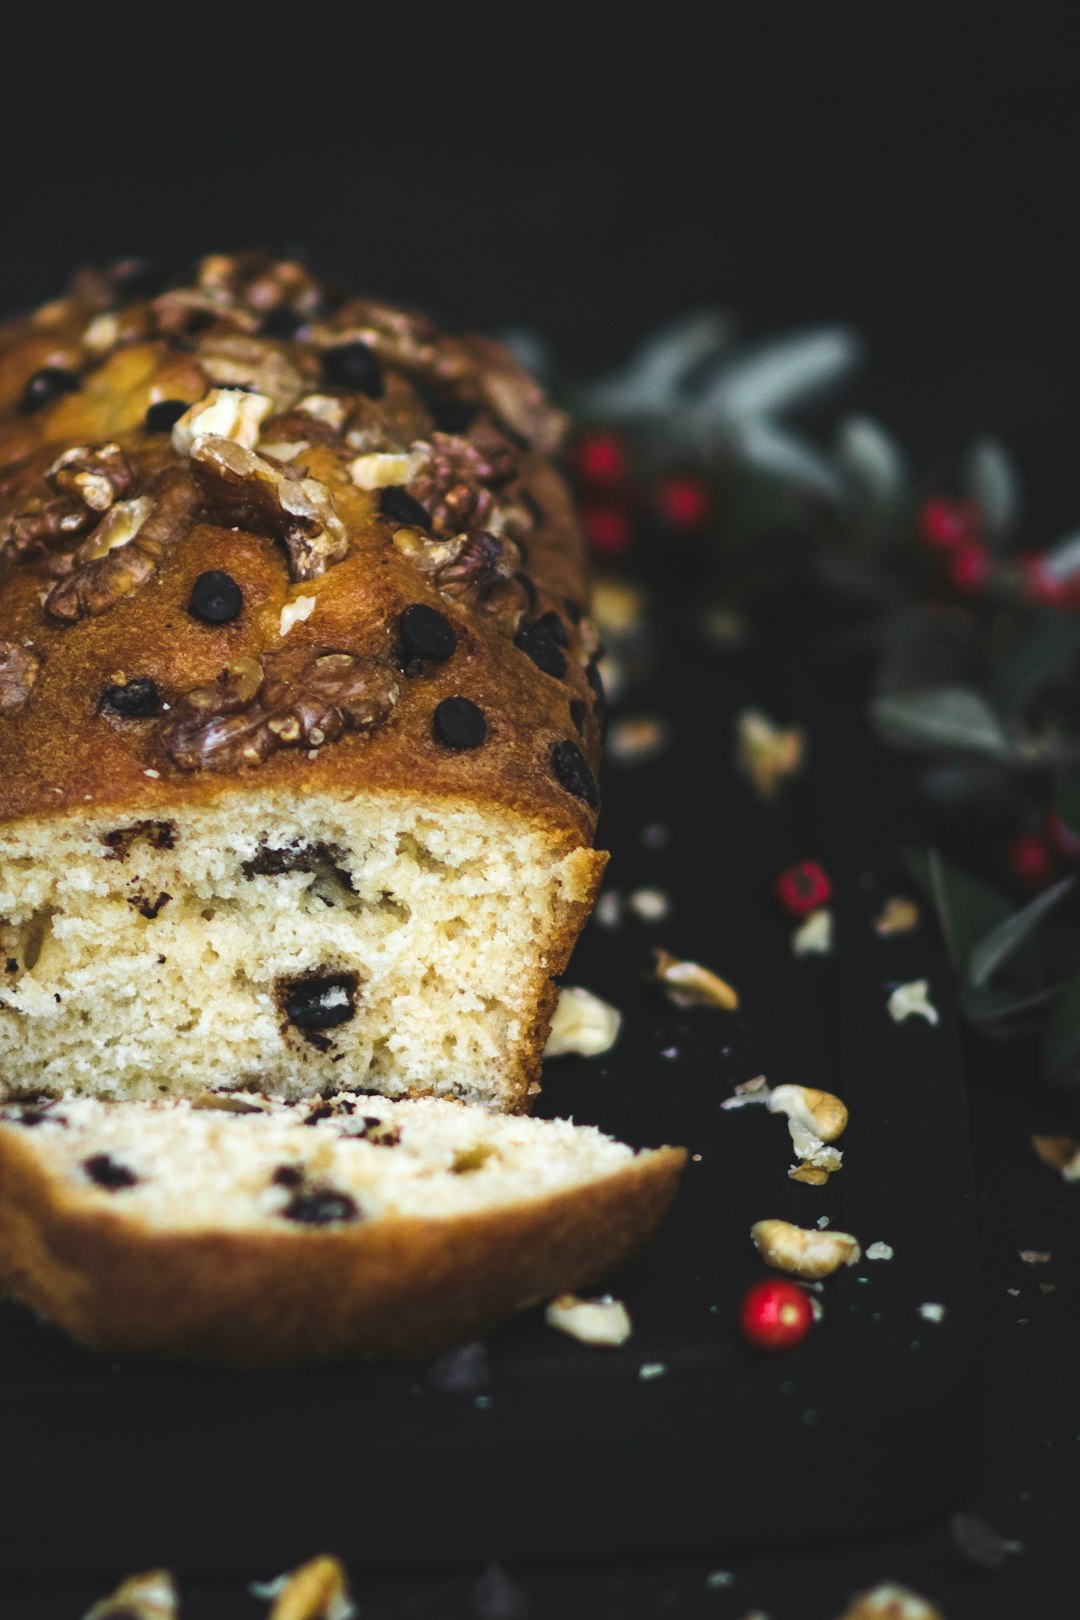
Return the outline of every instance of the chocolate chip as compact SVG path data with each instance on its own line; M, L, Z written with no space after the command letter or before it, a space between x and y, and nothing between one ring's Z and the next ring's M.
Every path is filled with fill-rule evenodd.
M568 647L568 638L565 626L557 613L552 610L545 613L535 622L535 628L546 632L553 641L563 648Z
M380 515L398 524L414 526L426 529L430 528L430 516L426 509L401 486L388 485L380 490L379 505Z
M305 1118L303 1123L307 1126L312 1126L323 1121L334 1117L336 1111L332 1102L324 1101L317 1105Z
M45 367L33 374L26 384L19 403L19 409L22 414L30 414L51 403L65 394L79 391L80 381L77 375L69 370L56 367Z
M144 424L146 431L154 433L168 433L189 407L188 402L176 399L166 399L150 405L146 413Z
M148 717L157 713L160 705L160 698L155 682L148 678L135 678L123 684L107 686L102 695L102 703L117 713L130 718Z
M585 671L586 678L596 700L594 706L598 716L602 713L606 704L606 696L601 675L595 658L587 664Z
M139 1179L130 1169L103 1153L92 1156L83 1162L83 1169L94 1183L108 1190L114 1191L136 1185Z
M198 576L194 583L189 602L189 612L195 617L209 623L223 623L232 621L241 613L244 603L243 594L237 583L228 573L218 570L210 570Z
M298 1223L321 1226L339 1222L356 1221L359 1217L359 1210L354 1200L347 1194L324 1188L294 1194L282 1212L285 1218Z
M381 398L386 387L381 366L375 353L369 345L359 340L325 349L322 356L324 375L330 383L361 392L373 399Z
M569 709L571 720L579 734L583 734L587 712L587 706L581 699L570 700Z
M539 622L535 624L523 624L515 634L514 643L522 651L544 672L559 679L566 673L567 663L562 652L552 639L550 633Z
M476 748L484 742L487 731L487 724L483 713L477 705L467 698L456 696L444 699L435 709L433 719L433 730L436 740L447 747L460 750Z
M405 609L399 621L403 654L406 661L414 658L444 661L452 655L457 645L457 637L449 620L438 610L422 603L413 603Z
M264 317L260 329L263 335L274 338L289 340L294 339L307 323L307 317L288 305L283 305L271 311Z
M66 1123L66 1117L54 1113L55 1104L54 1100L27 1101L14 1115L16 1123L31 1128L35 1127L45 1122L62 1125Z
M358 978L355 973L314 973L305 977L282 983L278 989L287 1019L302 1031L317 1031L342 1025L354 1017Z
M596 807L600 801L595 780L585 759L577 745L567 739L554 744L551 757L554 773L559 782L568 792L581 799L591 807Z
M271 1179L273 1185L296 1188L301 1185L304 1179L302 1168L292 1165L280 1165L274 1171Z

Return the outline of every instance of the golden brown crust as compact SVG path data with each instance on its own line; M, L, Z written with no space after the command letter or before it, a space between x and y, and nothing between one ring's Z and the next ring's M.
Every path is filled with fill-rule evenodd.
M139 818L249 789L384 787L507 807L543 827L562 850L591 842L596 808L565 786L552 766L556 746L573 746L596 772L600 738L586 669L597 648L589 622L575 623L586 597L583 546L564 484L549 459L564 425L506 350L490 341L446 336L416 316L362 299L338 303L300 266L242 256L204 260L192 285L131 301L128 273L82 276L69 296L0 333L0 677L0 822L107 806ZM162 717L124 718L101 703L105 687L152 679L169 711L237 660L342 650L394 671L401 611L416 601L436 608L452 622L459 643L453 656L401 679L397 703L370 731L348 721L340 737L314 749L283 743L258 764L187 769L168 748ZM145 418L149 405L166 400L200 401L213 387L241 384L272 402L258 445L302 442L308 447L284 466L294 495L299 473L329 493L336 538L310 578L309 541L279 515L234 504ZM108 492L94 484L95 508L56 461L66 451L117 446L128 467L113 501L156 503L179 468L197 484L194 505L171 526L159 514L130 543L90 559ZM430 448L416 482L438 531L402 550L372 491L356 484L348 469L358 453L402 451L417 442ZM434 707L447 696L467 696L482 708L489 728L483 746L459 751L437 742L431 729ZM243 589L244 609L233 622L208 624L187 609L194 580L209 569L229 573ZM326 354L358 340L377 357L383 390L379 398L326 378ZM515 634L547 613L558 613L567 642L565 674L545 673L515 642ZM473 550L446 565L438 547L455 540L455 513L469 535L499 531L487 562ZM461 432L440 435L436 415L446 402L478 412ZM316 597L314 612L281 636L281 608L301 595ZM301 328L289 338L275 336L284 311ZM300 410L313 396L331 403Z
M665 1148L640 1156L623 1169L574 1190L480 1214L438 1220L386 1219L343 1229L156 1234L145 1223L110 1208L89 1211L57 1188L18 1129L0 1130L0 1274L11 1294L95 1350L110 1353L162 1353L241 1365L310 1362L366 1355L416 1356L483 1329L514 1311L597 1280L620 1265L653 1231L673 1198L686 1155L682 1149Z

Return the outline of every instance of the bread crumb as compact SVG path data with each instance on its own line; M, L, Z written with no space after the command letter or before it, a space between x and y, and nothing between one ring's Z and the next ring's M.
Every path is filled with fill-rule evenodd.
M889 1014L893 1021L898 1023L912 1016L920 1016L933 1026L939 1022L939 1013L930 1001L928 996L929 986L928 980L922 979L896 986L889 997L887 1005Z

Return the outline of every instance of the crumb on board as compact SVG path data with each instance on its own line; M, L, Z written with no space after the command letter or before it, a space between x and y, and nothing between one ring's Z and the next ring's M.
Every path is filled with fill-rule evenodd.
M896 986L889 995L887 1006L889 1015L897 1024L913 1016L919 1016L932 1025L938 1024L940 1015L929 999L929 980L921 979Z

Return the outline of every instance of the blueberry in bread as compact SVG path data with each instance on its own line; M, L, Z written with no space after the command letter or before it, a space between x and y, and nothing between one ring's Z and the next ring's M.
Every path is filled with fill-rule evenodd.
M240 255L208 257L189 280L156 290L134 266L78 276L70 295L0 329L0 1091L148 1098L245 1083L288 1099L355 1085L390 1095L433 1093L519 1110L535 1088L558 976L593 902L606 858L592 847L598 800L597 637L587 617L582 540L554 461L565 423L503 347L482 338L446 335L421 316L328 288L297 263Z
M112 1353L164 1352L220 1361L280 1364L372 1353L417 1354L483 1328L509 1312L595 1281L621 1262L654 1229L672 1197L686 1154L671 1147L636 1154L591 1127L508 1115L450 1100L398 1100L346 1092L291 1104L243 1093L151 1102L112 1103L84 1097L23 1099L0 1107L0 1277L11 1294L95 1349Z

